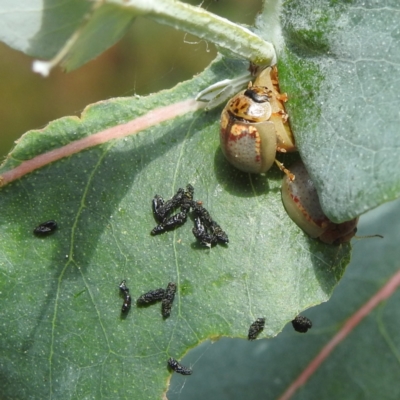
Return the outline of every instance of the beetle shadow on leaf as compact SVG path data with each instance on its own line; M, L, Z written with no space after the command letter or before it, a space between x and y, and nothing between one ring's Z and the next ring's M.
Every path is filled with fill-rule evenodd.
M221 185L231 194L238 197L253 197L267 194L270 192L280 192L280 184L285 174L274 164L270 170L263 174L250 174L239 170L231 165L224 156L220 147L218 147L215 153L214 162L214 169L216 178ZM279 159L286 167L290 169L290 165L294 163L299 157L298 153L293 153L291 154L278 154ZM274 183L270 185L270 181Z
M220 185L232 195L239 197L252 197L266 194L271 190L268 181L266 174L251 174L243 172L230 165L224 156L220 147L219 146L215 153L214 162L214 169L216 178Z
M317 239L310 238L306 233L303 233L308 244L308 250L311 256L310 260L313 267L315 276L319 283L322 290L327 296L331 295L334 287L341 279L350 260L351 252L351 247L350 243L338 245L340 246L323 243Z

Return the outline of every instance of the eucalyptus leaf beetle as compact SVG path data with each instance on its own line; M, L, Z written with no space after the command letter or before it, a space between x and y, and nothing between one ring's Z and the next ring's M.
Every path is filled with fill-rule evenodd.
M317 191L313 182L310 178L308 173L303 163L299 161L290 167L291 171L296 177L295 181L291 181L288 177L284 177L281 190L283 203L286 210L291 219L312 238L316 238L325 243L337 245L348 242L355 236L357 229L358 217L342 223L332 222L324 213L321 207Z
M294 140L288 121L288 116L285 111L283 104L287 99L287 94L280 94L277 76L277 68L276 66L263 69L253 84L250 82L247 89L240 92L230 100L222 111L220 127L220 142L223 153L229 162L241 171L252 173L263 173L269 170L274 162L293 180L294 176L279 162L275 158L277 151L282 153L297 151Z

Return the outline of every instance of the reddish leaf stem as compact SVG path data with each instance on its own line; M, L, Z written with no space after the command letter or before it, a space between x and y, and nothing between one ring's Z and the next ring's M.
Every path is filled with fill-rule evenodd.
M126 123L114 126L101 131L79 140L70 143L62 147L37 156L29 160L23 162L15 168L5 172L0 178L0 188L17 179L52 162L94 146L99 145L112 140L135 134L145 129L189 112L193 112L204 107L207 103L199 103L192 99L177 103L173 104L153 110L144 115Z
M338 344L345 339L360 322L381 302L391 296L400 284L400 270L389 279L389 280L378 292L347 320L338 333L329 341L296 379L286 390L278 400L289 400L301 386L304 385L322 363L330 354Z

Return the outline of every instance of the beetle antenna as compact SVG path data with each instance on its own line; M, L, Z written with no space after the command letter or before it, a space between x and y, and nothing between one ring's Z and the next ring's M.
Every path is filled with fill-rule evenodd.
M379 234L375 234L373 235L365 235L361 236L355 235L354 238L358 239L373 238L378 237L383 239L385 237Z

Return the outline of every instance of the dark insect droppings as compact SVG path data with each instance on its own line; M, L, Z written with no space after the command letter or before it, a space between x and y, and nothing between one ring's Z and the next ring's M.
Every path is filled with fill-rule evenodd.
M181 374L184 375L190 375L192 374L192 370L189 368L182 366L178 361L171 357L168 360L168 364L169 368L176 372Z
M265 318L257 318L257 320L251 324L248 333L248 340L255 340L260 333L261 333L264 328L265 324Z
M312 328L312 324L311 320L306 317L299 315L292 321L293 328L298 332L302 333L306 333L308 330Z
M57 228L57 224L54 220L50 220L45 222L44 222L39 225L34 229L33 233L38 236L46 236L54 232Z

